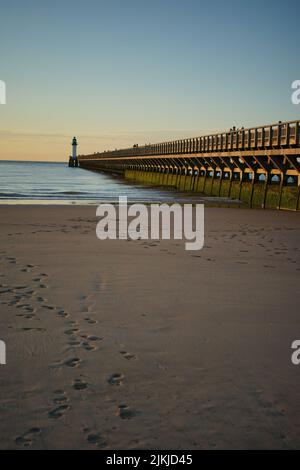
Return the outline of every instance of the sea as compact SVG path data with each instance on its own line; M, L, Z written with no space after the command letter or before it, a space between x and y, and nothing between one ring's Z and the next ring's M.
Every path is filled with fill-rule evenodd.
M6 161L0 160L0 204L98 204L102 202L118 202L119 196L127 196L129 202L207 202L216 202L216 198L203 197L198 194L189 194L170 188L145 185L125 180L123 177L106 173L91 171L79 168L69 168L67 163L53 162L38 162Z

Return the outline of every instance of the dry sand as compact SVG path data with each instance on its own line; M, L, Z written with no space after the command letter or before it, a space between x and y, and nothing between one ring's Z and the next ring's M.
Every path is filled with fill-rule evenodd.
M299 245L300 217L297 213L214 208L206 209L205 248L199 252L187 252L180 241L98 241L95 235L96 220L94 207L1 206L0 338L7 344L7 365L0 365L0 449L29 448L35 449L74 448L119 449L300 448L300 367L291 363L291 342L300 338L299 291L300 258Z

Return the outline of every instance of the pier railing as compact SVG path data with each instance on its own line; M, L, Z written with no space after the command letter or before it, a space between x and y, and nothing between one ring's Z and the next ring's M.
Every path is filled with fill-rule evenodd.
M236 129L234 128L227 132L218 133L191 138L146 145L98 153L88 156L80 156L81 159L95 158L147 156L150 155L170 155L198 153L225 152L253 150L265 149L265 150L282 148L299 147L300 139L300 121L288 121L284 122L268 125L245 129L244 128Z

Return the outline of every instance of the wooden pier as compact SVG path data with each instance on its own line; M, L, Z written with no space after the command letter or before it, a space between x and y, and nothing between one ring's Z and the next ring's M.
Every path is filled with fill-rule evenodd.
M288 121L246 129L242 128L238 129L234 128L226 132L185 139L98 153L91 155L78 155L78 162L82 168L122 174L127 178L149 184L175 187L183 191L198 192L207 195L237 199L250 207L299 210L300 202L300 121Z

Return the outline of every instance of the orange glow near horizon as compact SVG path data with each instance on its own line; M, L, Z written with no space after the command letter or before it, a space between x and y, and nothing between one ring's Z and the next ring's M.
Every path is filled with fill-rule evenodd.
M111 149L132 147L135 144L143 145L150 142L154 143L163 141L190 137L202 134L205 131L169 130L163 131L155 131L135 133L128 133L111 135L109 134L97 136L77 135L50 134L39 134L20 132L0 131L0 160L40 161L55 161L62 162L67 161L71 152L71 142L74 135L77 137L78 143L77 154L91 154ZM210 133L209 129L204 133Z

